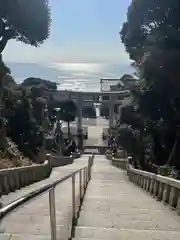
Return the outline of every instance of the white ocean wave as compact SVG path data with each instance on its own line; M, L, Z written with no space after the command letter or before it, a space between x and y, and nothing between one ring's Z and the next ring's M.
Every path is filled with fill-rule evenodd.
M84 63L54 63L47 65L43 64L31 63L8 63L12 71L12 74L18 82L22 82L25 79L29 77L36 77L53 81L59 84L58 88L61 89L85 91L100 91L100 78L120 78L123 74L127 73L131 73L133 72L132 68L126 65L108 64ZM108 84L104 84L104 87L108 88Z

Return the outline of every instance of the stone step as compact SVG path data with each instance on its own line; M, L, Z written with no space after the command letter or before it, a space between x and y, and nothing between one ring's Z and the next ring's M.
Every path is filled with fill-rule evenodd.
M51 237L46 235L33 235L27 234L29 235L25 234L23 235L15 234L11 235L13 234L6 234L4 235L0 234L0 239L3 240L25 240L23 239L30 240L51 240ZM61 239L63 240L63 238Z
M74 240L90 240L88 239L95 240L100 240L98 239L92 238L94 239L90 238L71 238Z
M2 233L10 233L13 235L45 235L50 236L51 233L50 228L50 219L49 208L48 193L43 195L20 208L8 216L1 222L0 231ZM62 236L67 238L71 236L70 235L71 227L70 228L72 221L72 205L71 186L71 182L67 181L66 183L61 185L57 187L55 192L56 200L56 214L57 232L58 240ZM76 190L76 208L78 211L79 201L79 189L77 185Z
M94 213L89 211L89 212L85 211L80 213L80 217L81 216L78 222L78 226L85 227L109 228L126 229L146 230L173 231L177 231L180 225L180 220L178 216L172 214L171 217L171 223L168 218L167 220L167 215L163 214L163 211L159 212L159 214L154 215L147 212L145 213L147 214L141 214L137 212L133 214L124 214L112 212L108 209L105 211L96 211L96 215L94 218Z
M174 231L165 231L145 230L125 229L106 228L86 227L77 227L76 230L76 236L73 240L86 240L90 239L95 240L95 239L112 240L136 240L134 239L143 240L179 240L180 238L180 232Z
M13 223L13 225L9 225L9 226L7 229L7 233L3 234L4 233L0 233L0 238L9 234L11 236L10 240L18 239L18 240L22 239L27 239L26 236L33 236L35 237L31 239L39 239L37 238L38 236L41 240L43 235L49 237L46 239L51 239L51 233L49 224L47 223L37 224L36 222L34 225L30 224L18 223ZM68 239L69 236L70 238L70 229L63 225L57 225L57 234L58 240L63 240ZM23 237L24 235L24 238Z
M99 209L102 209L107 210L111 207L111 211L115 211L118 213L130 213L134 211L136 212L141 211L147 211L155 214L160 211L165 211L166 209L166 215L167 213L168 206L166 206L163 204L147 204L147 203L143 205L143 201L140 201L139 204L135 203L131 205L128 203L131 201L125 201L125 200L120 202L118 199L114 198L108 198L98 197L90 198L86 199L86 204L83 204L81 210L83 211L87 211L96 212L98 208Z
M75 233L75 240L86 240L90 239L94 240L98 239L111 240L132 240L136 239L141 240L178 240L180 237L180 219L176 212L172 211L166 206L161 203L156 201L153 197L142 189L136 186L129 181L124 171L113 166L111 166L111 162L106 160L104 156L97 156L94 161L94 165L92 171L92 178L90 182L84 199Z

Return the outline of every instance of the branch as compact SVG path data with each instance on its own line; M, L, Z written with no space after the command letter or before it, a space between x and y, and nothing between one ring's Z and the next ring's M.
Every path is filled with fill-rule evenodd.
M11 29L9 29L5 30L4 28L4 32L2 34L2 39L0 41L0 53L2 53L6 46L8 41L14 37L15 35L14 31Z
M4 21L0 18L0 37L2 37L4 33L6 25L5 25Z
M0 19L0 39L1 37L0 44L0 53L2 53L2 52L5 48L7 44L8 41L14 37L16 36L14 35L16 35L14 30L8 27L5 21L1 18Z
M6 40L3 38L0 42L0 53L2 53L5 48L7 44L8 40Z

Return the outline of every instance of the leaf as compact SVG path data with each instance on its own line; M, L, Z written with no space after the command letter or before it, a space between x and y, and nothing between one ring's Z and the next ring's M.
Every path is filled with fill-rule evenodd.
M0 0L0 18L1 22L0 27L0 37L3 37L3 40L8 40L14 38L19 41L32 45L36 47L43 43L48 37L50 33L51 15L49 5L49 1L47 0ZM5 32L2 27L3 23L5 27Z

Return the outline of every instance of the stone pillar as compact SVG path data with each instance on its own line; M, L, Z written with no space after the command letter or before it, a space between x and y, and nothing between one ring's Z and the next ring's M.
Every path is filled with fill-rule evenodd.
M114 123L114 99L112 94L110 94L109 97L109 127L113 127Z

